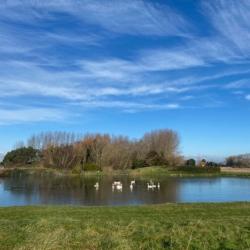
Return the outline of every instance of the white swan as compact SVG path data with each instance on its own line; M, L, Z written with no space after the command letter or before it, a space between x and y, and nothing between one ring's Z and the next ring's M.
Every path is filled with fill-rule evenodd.
M147 182L147 187L148 189L152 189L156 188L156 186L151 180L148 184Z
M114 181L112 184L112 191L116 190L115 189L119 191L123 191L122 190L123 187L121 182L119 181Z
M97 182L94 186L96 189L97 191L99 188L99 183Z
M122 190L123 187L121 183L120 185L116 185L116 189L119 191L123 191Z

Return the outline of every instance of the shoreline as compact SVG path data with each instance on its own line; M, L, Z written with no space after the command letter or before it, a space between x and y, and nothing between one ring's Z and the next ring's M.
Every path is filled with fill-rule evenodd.
M124 175L134 177L156 177L154 178L161 177L250 177L250 168L238 168L224 167L220 167L220 172L198 172L196 173L187 169L186 171L175 169L154 166L152 167L148 167L136 169L121 170L105 171L88 171L80 173L73 173L69 170L62 170L55 168L33 167L24 167L2 168L0 170L0 178L8 177L14 172L18 172L20 171L24 173L31 174L44 173L57 175L64 176L82 176L80 177L89 176L120 176Z

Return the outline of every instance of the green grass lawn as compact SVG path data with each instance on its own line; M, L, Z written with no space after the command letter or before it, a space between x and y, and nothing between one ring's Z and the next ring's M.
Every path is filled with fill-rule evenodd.
M130 207L72 207L66 206L22 207L0 208L0 249L119 249L197 249L250 249L250 203L230 203L226 204L172 204Z

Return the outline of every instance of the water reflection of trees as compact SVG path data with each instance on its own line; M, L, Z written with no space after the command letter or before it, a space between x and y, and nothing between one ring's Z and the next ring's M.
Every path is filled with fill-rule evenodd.
M53 176L48 174L32 175L27 175L17 174L4 180L4 188L8 190L15 196L24 196L28 204L30 199L31 200L36 203L47 204L56 204L101 205L119 205L142 204L147 204L167 202L176 202L178 199L177 195L180 183L177 178L168 178L160 181L161 185L160 189L148 190L146 183L150 180L144 179L136 179L136 184L132 192L130 189L130 183L131 179L127 176L117 177L105 176L107 177L85 177L85 178L77 176L72 177L64 176ZM112 192L112 182L119 179L123 184L123 188L122 192L116 191ZM97 181L101 184L99 190L94 189L94 185Z

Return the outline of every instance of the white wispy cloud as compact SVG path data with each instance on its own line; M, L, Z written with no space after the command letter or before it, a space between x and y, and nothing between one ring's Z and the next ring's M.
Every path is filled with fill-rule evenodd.
M176 109L181 108L179 104L177 103L172 103L156 104L144 103L140 102L122 101L89 101L85 102L80 102L80 105L84 107L91 108L113 108L117 109L121 108L125 111L133 110L134 111L153 110L157 110Z
M212 1L203 1L203 5L205 13L209 18L212 24L219 34L223 36L227 40L227 44L224 43L225 46L230 45L231 49L236 49L241 55L243 57L249 56L250 50L250 46L249 42L250 38L250 25L249 21L250 17L250 2L247 0L241 0L237 1L231 0L216 0Z
M196 92L211 88L218 88L219 80L232 75L238 75L237 81L229 82L223 89L247 87L247 78L241 74L250 73L247 69L228 70L228 72L219 72L215 70L218 63L225 65L247 64L250 50L249 46L249 5L248 1L236 2L231 0L225 1L202 2L204 15L215 28L208 36L198 37L193 33L192 25L176 11L165 4L161 5L154 2L138 0L131 1L63 0L42 1L22 0L9 0L0 5L0 60L1 64L0 73L0 83L1 99L23 96L27 97L58 98L67 105L73 103L85 108L119 108L123 110L140 110L173 109L183 107L178 101L192 102L196 97ZM160 39L170 36L178 37L180 42L170 46L164 46L144 47L133 51L125 58L116 54L106 53L105 45L112 39L125 35L142 37L149 36ZM103 52L97 55L91 55L97 47ZM70 22L64 27L57 25L66 20ZM75 48L74 53L67 52L68 47ZM195 70L200 70L198 76L188 69ZM85 49L89 53L78 53L81 49ZM218 73L206 73L207 69ZM17 109L17 121L21 111ZM6 117L10 117L10 113L6 112ZM49 31L46 25L52 27ZM85 26L92 27L86 30ZM73 29L75 23L77 28ZM170 76L176 74L175 78ZM30 113L34 111L29 108Z
M87 32L75 30L64 31L64 30L58 28L52 32L45 29L41 28L41 24L36 22L32 23L32 21L29 26L25 25L11 25L2 21L0 17L0 51L3 54L20 56L32 58L33 57L41 60L41 55L43 55L45 51L55 48L59 46L83 46L87 47L92 46L99 46L102 39L100 36ZM0 9L0 15L1 17L1 7Z
M232 81L224 86L226 87L224 88L231 89L235 89L246 88L250 88L250 78L246 78L244 79L233 81Z
M138 79L138 74L161 72L175 71L184 69L197 68L208 68L213 66L220 62L228 64L235 64L242 63L242 57L234 51L223 45L223 41L220 43L207 42L199 39L198 40L183 47L154 49L155 50L150 49L139 51L133 60L128 60L116 58L107 58L99 60L93 60L89 59L80 61L80 65L85 72L85 76L91 77L96 79L100 78L101 80L105 79L123 81L132 81ZM248 72L250 71L245 69L241 72ZM218 77L209 75L209 78ZM235 70L232 70L232 76ZM241 71L237 70L236 74ZM222 76L223 72L220 73Z
M2 93L2 97L15 96L33 96L56 97L68 100L85 100L96 99L97 97L120 96L142 96L155 95L163 93L182 93L187 91L191 89L191 87L182 87L166 86L163 84L155 84L141 85L134 87L121 88L115 87L106 87L96 86L91 88L87 86L81 86L69 87L70 84L63 86L52 86L49 84L44 84L33 82L8 81L2 82L0 80L0 90Z
M61 120L67 116L61 111L56 109L48 108L35 108L27 107L25 108L6 109L0 108L0 125L4 125L20 123L34 122L51 121L57 121Z
M92 24L100 26L107 30L117 33L136 35L156 35L163 36L167 35L176 36L184 36L189 35L187 31L190 27L183 17L174 10L167 6L158 4L152 2L140 0L127 1L119 0L114 1L108 0L99 1L97 0L84 0L80 1L66 0L47 0L43 1L23 0L9 0L1 5L2 16L9 19L29 22L31 20L43 18L51 19L55 18L52 12L66 13L86 22ZM23 14L24 10L27 15Z
M175 11L170 8L166 6L154 4L152 2L146 1L137 0L133 1L107 1L105 0L100 3L100 1L89 1L89 3L85 5L86 12L90 13L91 11L92 15L87 15L86 18L89 22L97 23L107 29L119 33L135 34L148 35L170 35L174 36L183 35L187 35L186 28L187 30L188 25L182 16L178 15Z
M60 84L52 85L51 86L49 82L43 83L32 82L26 81L20 81L16 80L14 81L7 80L3 81L0 81L0 89L2 93L2 97L15 96L38 96L57 97L70 100L85 99L87 98L86 94L79 89L61 85L60 87Z
M200 66L204 66L206 63L203 59L199 54L200 53L193 53L184 47L185 48L180 48L176 47L178 48L166 49L160 49L143 51L141 55L140 61L143 66L144 70L151 71L162 71L171 70L182 69Z
M178 77L174 79L160 79L160 81L155 83L143 76L146 71L136 66L133 68L133 62L126 62L120 63L121 67L120 69L116 61L113 65L108 59L107 65L103 61L100 66L99 62L90 70L85 68L74 71L61 71L55 72L44 69L32 63L10 61L5 63L0 70L1 75L0 84L1 97L14 96L34 96L55 97L71 101L78 100L90 100L97 99L101 97L124 96L151 96L163 94L177 94L214 87L209 81L213 81L222 77L248 72L247 70L243 70L223 72L216 74L204 76L193 76ZM103 77L99 76L105 68L111 76L113 67L116 69L115 76ZM116 76L120 71L123 75L121 78ZM91 66L96 63L90 62ZM133 77L134 74L139 77ZM205 84L201 83L209 82Z
M240 96L244 95L244 91L240 90L235 90L237 91L232 91L233 94Z
M186 101L194 99L195 97L191 95L187 95L182 97L181 96L180 100Z
M245 97L247 101L248 99L250 102L250 95L246 95Z

